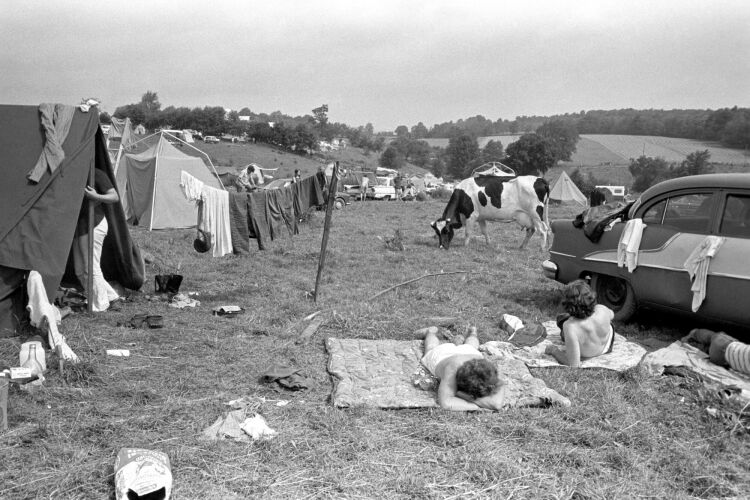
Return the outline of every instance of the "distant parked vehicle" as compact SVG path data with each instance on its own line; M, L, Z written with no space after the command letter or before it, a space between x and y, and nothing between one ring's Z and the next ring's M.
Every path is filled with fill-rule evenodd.
M213 136L205 136L203 139L205 143L219 143L220 141L217 137Z

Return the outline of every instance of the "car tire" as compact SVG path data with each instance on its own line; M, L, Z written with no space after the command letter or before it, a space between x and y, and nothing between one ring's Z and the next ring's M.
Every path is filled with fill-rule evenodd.
M338 210L343 209L345 205L345 202L343 198L336 198L334 202L334 208Z
M387 195L382 198L385 201L390 201L391 197L388 195Z
M597 295L598 303L609 307L614 313L614 320L622 322L628 321L633 315L637 308L637 302L634 291L629 283L624 279L602 274L594 274L592 277L591 286Z

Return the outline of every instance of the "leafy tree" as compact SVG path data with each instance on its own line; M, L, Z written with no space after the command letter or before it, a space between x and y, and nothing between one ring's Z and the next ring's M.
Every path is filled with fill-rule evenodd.
M663 158L656 158L641 156L638 159L630 159L629 170L634 179L632 187L632 190L639 193L644 191L653 185L669 177L669 166Z
M244 116L252 116L253 114L251 110L247 107L243 107L239 112L239 115Z
M147 91L142 95L141 102L143 107L146 114L159 112L158 111L162 108L158 98L157 92Z
M134 126L139 124L143 124L146 118L145 113L143 107L138 104L130 104L116 108L114 115L117 118L123 119L124 118L130 118L130 119Z
M596 181L592 182L593 178L590 172L588 180L585 178L578 168L572 172L569 176L571 180L587 198L595 188L597 184Z
M428 164L432 152L428 142L421 140L414 140L411 141L407 150L407 159L412 163L422 167Z
M105 124L111 124L112 120L111 121L111 116L106 112L100 112L99 117L100 123Z
M445 163L442 158L438 156L434 159L431 163L430 169L433 174L434 175L439 178L445 174L446 168Z
M386 168L399 170L403 166L405 162L405 158L396 148L392 146L388 146L383 152L380 157L379 162L380 166Z
M409 133L409 129L404 125L399 125L395 130L395 135L399 137L408 137Z
M541 136L549 140L553 148L553 153L557 161L570 161L571 156L576 150L576 145L579 139L579 135L575 126L571 121L554 120L546 123L537 129L536 133Z
M411 128L411 137L414 139L421 139L427 137L429 131L425 125L421 122Z
M747 149L750 145L750 111L746 110L746 112L738 113L725 124L721 137L721 142L728 146Z
M678 166L674 166L670 168L669 177L674 178L708 173L712 170L710 164L709 165L710 154L708 150L701 151L697 151L689 154L686 159L681 162Z
M510 167L514 168L519 175L542 175L557 162L554 152L554 147L548 139L537 134L531 133L522 136L516 141L509 145L506 150L506 162Z
M328 122L328 118L327 114L329 110L327 103L322 105L312 110L313 115L315 123L320 126L325 126Z
M485 146L482 151L482 162L492 162L494 161L499 162L504 158L505 154L503 146L500 141L490 140Z
M372 149L377 152L378 152L382 151L385 145L385 138L382 136L377 136L372 143Z
M478 144L475 138L467 134L463 134L450 139L446 152L449 159L447 169L448 174L457 179L461 179L470 174L471 166L475 160L480 159L480 152Z

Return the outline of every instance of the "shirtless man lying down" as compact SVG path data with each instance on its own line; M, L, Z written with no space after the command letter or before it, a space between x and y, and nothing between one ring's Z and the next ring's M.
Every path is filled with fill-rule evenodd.
M462 344L442 343L437 336L437 327L429 327L425 336L425 354L420 362L440 381L438 389L437 399L441 408L453 411L471 411L483 409L500 410L504 403L506 387L499 379L495 365L484 358L478 349L479 345L476 328L472 327L470 333Z

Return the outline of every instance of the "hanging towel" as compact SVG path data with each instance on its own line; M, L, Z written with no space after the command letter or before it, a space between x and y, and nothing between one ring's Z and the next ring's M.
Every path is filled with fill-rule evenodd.
M617 263L618 267L622 267L626 266L630 274L636 269L638 260L638 254L643 231L646 226L640 218L636 218L627 221L620 238L617 249Z
M721 246L724 242L726 238L709 235L698 245L688 257L684 264L684 268L689 274L692 283L691 290L693 292L692 311L695 312L699 309L706 295L706 285L708 270L711 258L715 256Z
M39 106L41 124L45 134L45 144L37 163L27 175L28 179L37 184L47 169L53 173L63 161L65 157L63 146L69 132L71 123L75 112L76 107L59 104L44 103Z
M294 214L293 187L286 187L267 191L266 206L266 211L269 223L271 238L276 240L281 234L281 228L286 227L290 235L298 234L297 222Z
M259 190L248 194L248 201L247 205L248 213L248 227L250 238L257 238L258 250L264 250L266 243L272 240L271 236L269 219L266 210L266 202L269 191L265 190Z
M228 191L229 195L230 227L233 250L234 254L245 254L249 253L248 207L247 209L248 199L248 194Z
M43 329L46 323L48 338L48 342L53 349L57 348L60 356L64 359L74 363L78 362L79 358L70 348L67 344L64 336L59 333L58 325L61 321L61 315L59 309L50 303L48 299L41 275L37 271L31 270L27 279L27 290L29 301L27 306L30 316L30 322L32 326Z
M202 213L203 219L199 224L200 227L213 235L213 240L212 255L215 257L220 257L227 254L232 253L232 246L230 225L229 204L229 196L227 191L221 190L208 186L204 186L201 196L203 207Z
M184 171L181 171L181 178L180 185L186 198L190 201L196 201L200 199L204 187L204 183L190 174Z

